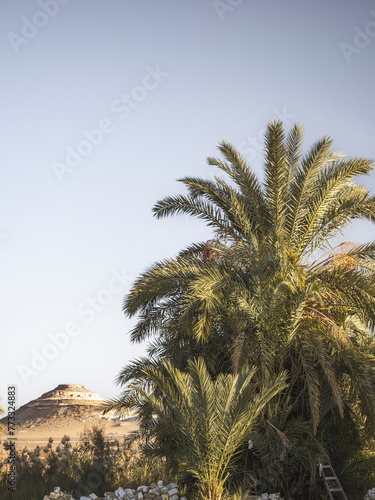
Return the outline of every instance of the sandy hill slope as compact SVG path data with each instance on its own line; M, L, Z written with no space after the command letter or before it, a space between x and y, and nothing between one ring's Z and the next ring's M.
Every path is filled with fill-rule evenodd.
M80 434L86 427L90 428L94 425L101 424L105 426L105 430L108 437L120 439L130 432L139 428L135 418L130 417L124 420L116 419L113 413L101 415L104 399L80 385L70 384L61 384L54 389L20 407L16 412L16 426L17 448L22 449L25 445L30 449L38 445L43 447L51 436L57 445L63 435L69 435L73 443L78 441ZM7 424L7 417L0 420L5 427L0 436L1 441L8 439Z

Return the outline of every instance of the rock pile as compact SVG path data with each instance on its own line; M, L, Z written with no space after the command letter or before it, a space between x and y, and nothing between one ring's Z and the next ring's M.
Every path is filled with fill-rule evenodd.
M281 493L275 493L271 494L265 493L259 496L257 495L248 497L249 499L260 500L283 500L280 494Z
M114 493L106 493L105 500L112 500L116 499L127 500L166 500L164 499L172 500L187 500L183 497L180 498L178 484L172 483L166 486L163 486L163 481L158 481L158 483L153 483L149 486L140 486L136 489L138 490L118 488ZM79 500L87 500L82 498Z
M177 484L173 483L163 487L163 481L158 481L158 483L153 483L149 486L140 486L136 489L124 489L121 487L114 492L106 492L102 498L93 493L86 497L81 496L79 500L163 500L186 500L185 496L180 498ZM53 492L51 492L49 496L46 495L43 500L76 500L71 496L73 495L62 493L59 487L55 487ZM267 492L259 496L258 495L247 497L252 500L283 500L279 493L268 494ZM365 500L375 500L375 487L374 489L369 490L364 499Z
M49 496L45 495L43 500L74 500L70 494L66 494L60 491L60 487L55 487L53 492L51 492Z
M158 481L157 483L153 483L148 486L144 485L140 486L136 489L124 489L120 487L114 492L106 492L103 497L98 497L95 493L91 493L88 497L83 496L76 500L168 500L186 500L186 497L180 497L178 485L173 483L163 487L163 481ZM60 488L56 487L53 492L51 492L49 496L46 495L43 500L75 500L71 495L61 492Z

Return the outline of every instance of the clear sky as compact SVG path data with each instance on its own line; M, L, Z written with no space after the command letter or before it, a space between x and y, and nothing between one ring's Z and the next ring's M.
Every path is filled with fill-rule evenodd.
M17 384L19 406L62 383L79 383L107 398L120 393L113 381L124 364L144 351L144 345L130 345L128 333L133 323L122 314L122 300L135 277L156 260L173 256L188 243L210 238L210 231L201 223L182 216L159 221L152 217L151 208L159 198L183 190L175 180L186 175L214 176L214 170L206 165L206 157L217 155L217 143L223 138L239 148L261 173L261 139L266 123L280 117L287 127L297 121L304 124L306 148L325 133L335 140L334 146L349 155L375 157L375 0L273 0L14 0L0 3L1 192L0 200L1 358L0 404L6 406L7 385ZM374 229L369 223L356 224L345 238L355 242L374 239ZM375 191L375 174L362 180Z

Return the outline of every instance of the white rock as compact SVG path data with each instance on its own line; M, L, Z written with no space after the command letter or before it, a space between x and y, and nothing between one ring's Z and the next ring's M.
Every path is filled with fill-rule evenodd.
M179 492L177 487L173 487L175 488L171 488L168 492L169 497L173 496L174 495L178 495Z
M140 490L137 494L137 500L142 500L143 498L143 494Z
M179 500L179 496L178 494L170 495L169 493L168 500Z
M157 485L159 488L163 487L163 481L161 480L160 479L157 483Z
M176 483L172 483L168 485L167 484L167 489L170 490L174 488L178 488L178 485Z
M89 499L90 498L93 500L94 500L99 497L94 493L92 493L89 495Z
M115 492L116 497L121 499L125 497L125 492L123 488L121 487L119 487Z

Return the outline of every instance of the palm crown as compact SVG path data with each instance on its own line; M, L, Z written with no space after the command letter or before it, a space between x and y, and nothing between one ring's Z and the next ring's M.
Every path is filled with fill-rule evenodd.
M169 454L173 442L175 463L186 476L191 476L200 483L201 498L219 500L222 496L224 484L230 469L230 465L239 453L258 417L268 402L285 386L286 374L281 374L269 384L260 387L252 380L256 369L246 369L236 375L220 374L214 382L207 370L203 358L188 362L187 372L181 372L169 361L164 361L163 370L152 368L146 368L143 373L164 394L161 399L155 393L142 389L136 384L135 388L141 403L138 408L142 416L146 401L154 416L150 423L155 439L146 444L146 449L149 453L164 456ZM165 447L165 436L169 438Z

